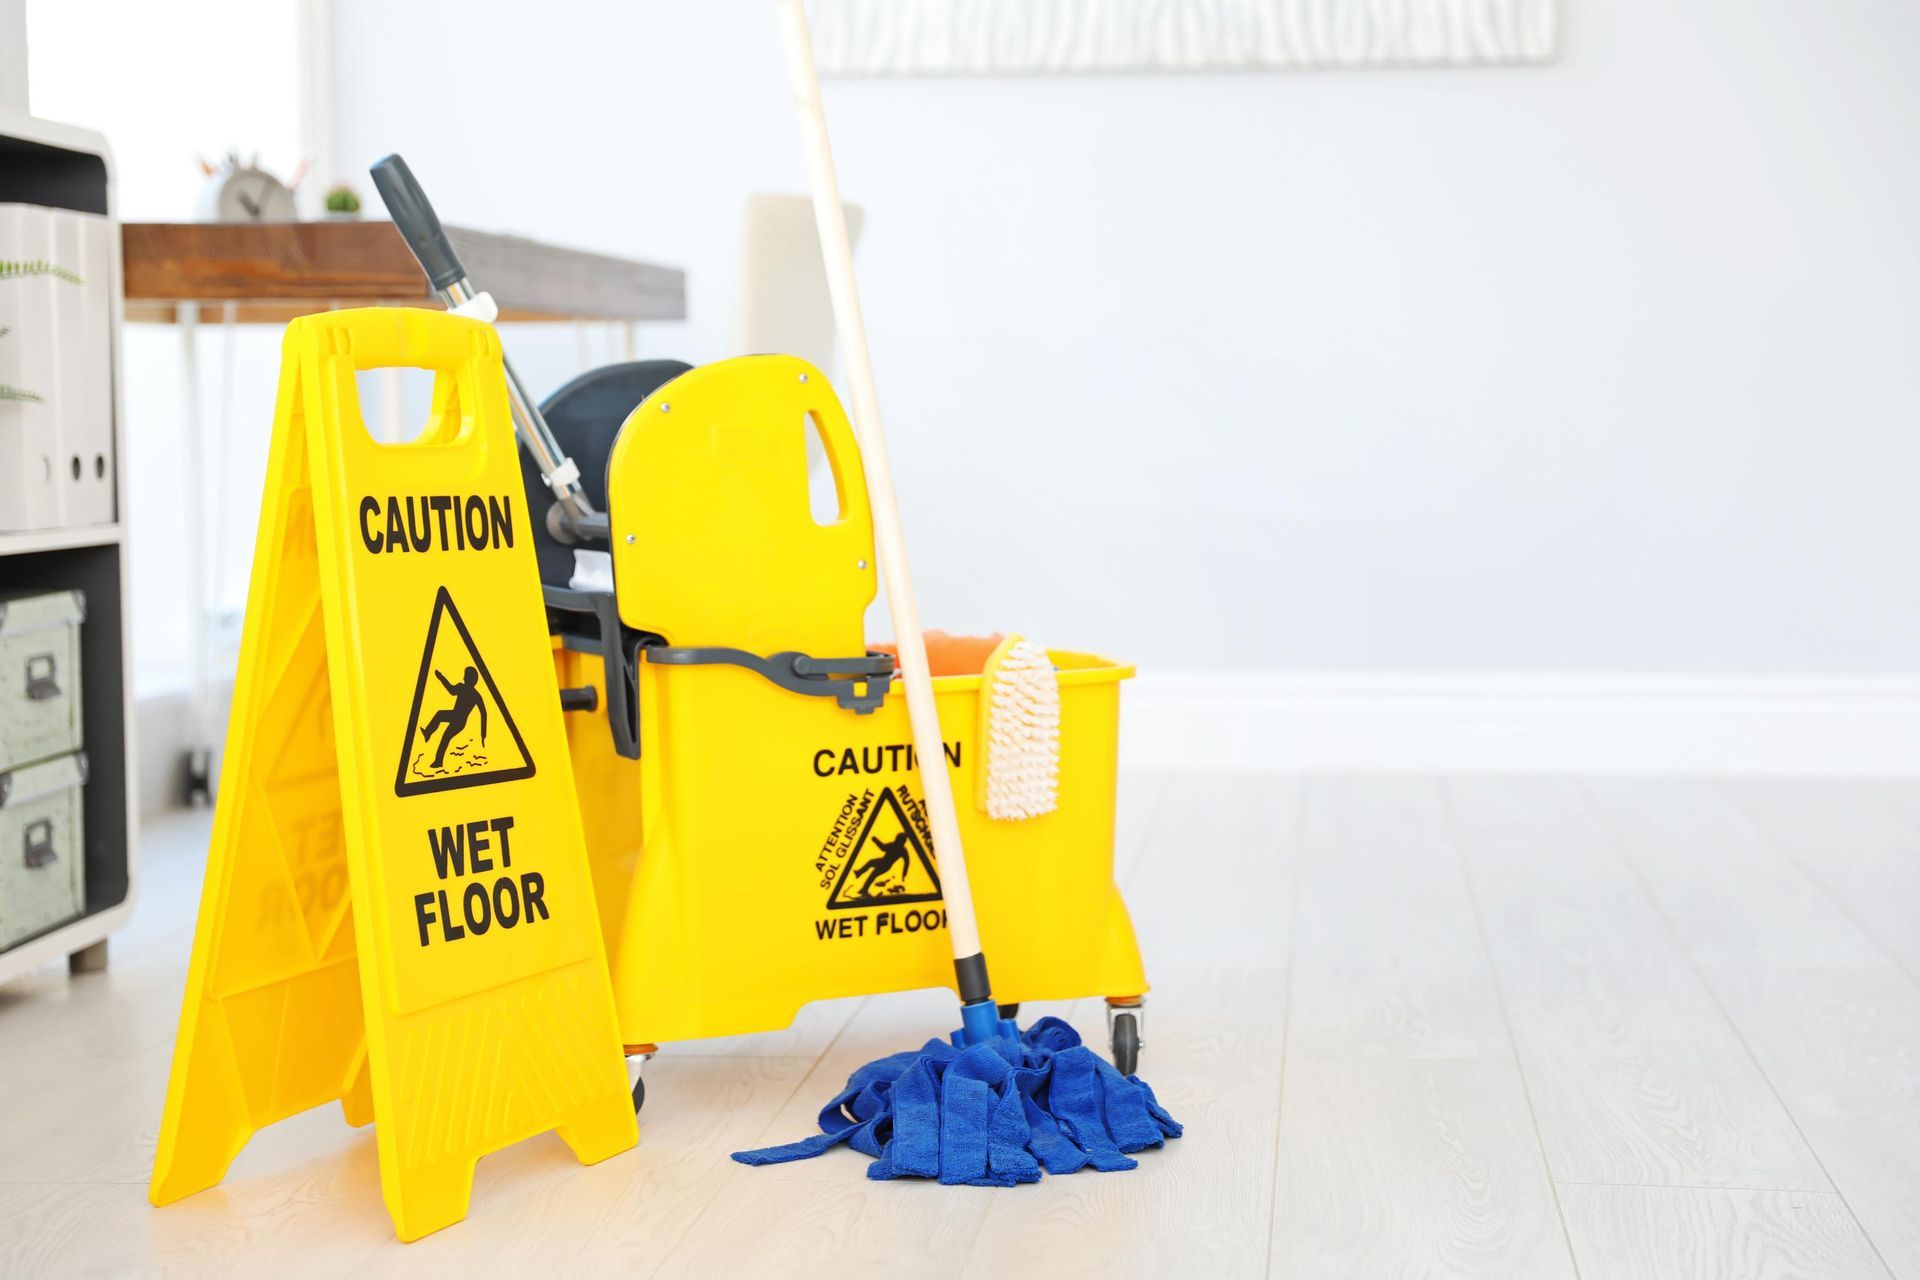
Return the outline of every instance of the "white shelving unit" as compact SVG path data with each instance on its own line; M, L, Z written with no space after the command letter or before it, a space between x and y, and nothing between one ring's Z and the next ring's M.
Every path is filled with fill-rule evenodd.
M0 597L76 588L86 593L87 618L81 629L83 744L90 776L83 792L85 835L85 908L82 917L0 952L0 983L64 955L76 972L105 967L107 936L126 922L135 906L138 883L129 616L124 417L120 348L124 307L118 226L113 227L111 259L114 520L109 523L0 534ZM0 203L24 203L115 216L111 154L103 137L93 132L0 110Z

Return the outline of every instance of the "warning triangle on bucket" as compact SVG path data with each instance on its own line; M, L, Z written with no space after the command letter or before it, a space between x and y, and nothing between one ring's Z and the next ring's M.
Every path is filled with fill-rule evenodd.
M851 852L846 859L827 902L828 909L845 909L940 900L942 895L939 879L927 850L928 841L908 817L892 787L882 789Z
M441 586L434 601L405 732L395 786L395 795L408 796L532 777L535 768L516 723L447 589Z

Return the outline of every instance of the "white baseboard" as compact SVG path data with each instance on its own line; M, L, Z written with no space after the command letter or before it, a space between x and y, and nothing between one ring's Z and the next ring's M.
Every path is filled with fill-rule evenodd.
M1920 774L1920 676L1829 677L1426 673L1348 675L1241 672L1204 674L1142 673L1123 693L1122 763L1125 768L1155 770L1425 771L1680 774Z

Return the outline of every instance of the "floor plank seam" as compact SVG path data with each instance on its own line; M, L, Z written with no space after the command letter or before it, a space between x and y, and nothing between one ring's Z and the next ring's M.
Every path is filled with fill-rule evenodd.
M1799 1119L1753 1049L1744 1030L1731 1015L1703 967L1697 961L1680 928L1642 870L1618 828L1591 789L1591 784L1581 779L1575 786L1597 830L1604 833L1610 846L1644 894L1710 1002L1719 1013L1800 1140L1886 1274L1890 1277L1896 1275L1863 1221L1829 1171L1823 1156L1808 1136Z
M698 1225L712 1210L726 1184L716 1177L712 1190L702 1201L698 1210L689 1216L680 1232L658 1254L653 1266L642 1273L642 1280L651 1280L663 1272L675 1254L681 1251L692 1237Z
M1699 1192L1732 1192L1820 1196L1841 1199L1840 1193L1833 1189L1733 1186L1690 1184L1652 1183L1631 1183L1562 1179L1555 1178L1556 1185L1570 1187L1598 1187L1618 1189Z
M1910 809L1905 805L1896 802L1887 805L1898 821L1916 840L1920 840L1920 808ZM1905 780L1910 784L1920 782L1920 780L1910 777Z
M1407 1064L1434 1063L1496 1064L1518 1065L1518 1054L1495 1055L1473 1052L1449 1053L1338 1053L1340 1052L1295 1053L1288 1061L1354 1065L1384 1063Z
M663 1063L700 1061L705 1062L721 1062L747 1060L766 1062L817 1062L817 1058L798 1053L775 1054L769 1053L675 1051L672 1045L659 1047L657 1060Z
M1126 851L1122 854L1117 845L1113 873L1115 885L1125 891L1130 889L1152 846L1153 836L1162 820L1172 776L1163 772L1146 775L1150 783L1135 781L1134 785L1150 785L1151 797L1139 822L1139 830L1128 837ZM952 1275L962 1278L968 1274L996 1207L1009 1199L996 1194L989 1199L978 1229L970 1237L965 1251L959 1258ZM1089 996L1069 1002L1067 1022L1078 1029L1077 1011L1086 1008L1091 1022L1091 1004L1101 997ZM1057 1186L1056 1177L1049 1175L1042 1179L1041 1186L1029 1189L1039 1195L1043 1187L1051 1190Z
M1576 1280L1581 1276L1580 1261L1574 1246L1539 1120L1523 1057L1518 1051L1518 1040L1468 857L1451 787L1445 777L1437 780L1448 839L1455 855L1456 866L1462 876L1482 953L1506 1035L1541 1160L1541 1169L1547 1183L1569 1262Z
M829 1057L847 1030L874 997L863 997L851 1009L845 1019L829 1041L814 1057L807 1071L802 1072L793 1087L756 1138L757 1143L764 1145L769 1132L789 1105L793 1102L819 1065Z
M1170 775L1157 773L1149 776L1153 779L1152 792L1145 814L1140 820L1138 832L1131 834L1123 854L1117 852L1114 873L1116 884L1130 883L1133 869L1151 846L1163 812L1166 795L1170 787Z
M723 1178L715 1176L711 1191L701 1202L698 1210L689 1216L683 1228L660 1253L654 1266L644 1273L648 1280L662 1272L671 1260L693 1237L699 1225L710 1213L728 1184ZM811 1065L799 1074L794 1085L758 1135L756 1145L763 1144L768 1131L797 1096L821 1061L829 1055L856 1016L872 997L865 997L849 1011L848 1015L827 1045L811 1059ZM780 1055L790 1059L806 1060L805 1055ZM711 1058L723 1058L728 1055L705 1055Z
M1307 820L1311 800L1309 784L1299 786L1292 835L1293 866L1289 886L1287 951L1283 962L1285 973L1282 986L1283 1018L1275 1100L1274 1148L1270 1164L1268 1233L1266 1251L1266 1275L1272 1277L1278 1212L1280 1159L1285 1113L1284 1102L1291 1029L1294 1013L1294 987L1299 929L1299 908L1306 857Z
M1737 813L1763 845L1807 881L1865 937L1911 982L1920 988L1920 978L1885 940L1817 870L1797 855L1782 847L1773 834L1770 823L1761 820L1725 789L1724 783L1715 783L1710 788L1723 805Z

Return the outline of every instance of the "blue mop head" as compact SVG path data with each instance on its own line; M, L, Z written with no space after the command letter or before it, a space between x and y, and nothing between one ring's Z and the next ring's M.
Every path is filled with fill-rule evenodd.
M1039 1181L1041 1169L1057 1175L1090 1166L1103 1172L1136 1168L1130 1154L1181 1136L1182 1130L1138 1077L1126 1077L1082 1043L1072 1026L1049 1016L1016 1037L998 1036L967 1048L932 1039L920 1050L891 1055L861 1067L820 1114L821 1135L790 1144L732 1154L735 1161L756 1166L812 1158L842 1143L872 1158L868 1178L927 1177L949 1185L1008 1186Z

